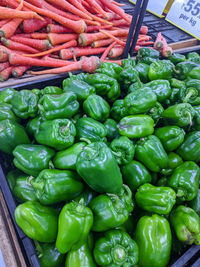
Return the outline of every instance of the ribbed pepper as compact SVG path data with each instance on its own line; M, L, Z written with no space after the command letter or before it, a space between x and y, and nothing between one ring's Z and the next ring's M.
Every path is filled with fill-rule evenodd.
M129 66L127 67L125 67L120 74L119 81L120 85L123 90L128 90L129 86L133 83L138 81L139 79L139 74L135 67Z
M31 184L35 190L37 198L42 204L46 205L55 204L64 201L72 200L73 199L81 193L83 189L83 185L80 181L79 182L80 178L75 172L66 170L46 169L42 171L41 171L37 178L31 180Z
M26 130L29 136L32 137L38 133L39 129L39 127L42 121L43 121L41 117L36 117L34 118L29 120L26 126Z
M161 117L162 114L164 110L163 106L158 102L156 102L155 106L148 111L147 114L148 115L156 122L154 123L158 122L158 121Z
M94 217L93 226L92 225L92 230L96 232L100 232L108 230L117 227L121 225L127 220L129 215L133 210L134 205L133 207L132 193L128 186L127 185L123 185L123 186L118 194L106 194L98 195L97 197L93 198L89 205L93 213Z
M47 86L41 90L41 94L44 95L49 94L58 95L63 93L63 91L60 87L54 86Z
M101 142L95 142L86 146L81 153L77 156L76 167L78 173L91 188L96 191L100 193L118 193L122 186L122 176L118 165L116 160L109 147L105 143Z
M167 166L166 168L161 170L160 173L163 175L168 176L172 174L175 168L176 168L183 163L183 161L181 157L177 154L173 152L170 152L168 155L168 159Z
M150 82L144 85L147 87L150 87L152 91L156 94L157 98L158 101L162 103L164 101L168 98L169 98L172 92L170 84L171 83L167 80L157 79L155 80Z
M186 59L185 55L177 53L173 53L168 59L174 64L176 65L177 64L181 62L187 61L186 60Z
M114 139L119 137L119 134L117 126L117 122L115 120L108 118L104 123L105 128L106 126L107 133L106 138L109 140L107 141L112 141Z
M116 100L113 104L111 108L111 116L117 121L118 121L127 115L128 115L128 111L126 107L124 105L124 99L119 99L117 100Z
M18 225L24 232L27 236L35 240L42 242L54 242L56 238L57 234L58 220L58 214L57 210L50 207L42 206L39 202L35 201L28 201L24 203L19 205L15 210L15 218L16 222Z
M148 75L149 79L152 80L164 79L168 80L172 78L173 69L174 65L170 60L157 60L157 61L150 64Z
M195 106L200 104L200 80L193 79L191 79L185 83L185 88L184 86L181 90L180 88L180 100L185 103L187 102L188 103ZM200 77L198 78L200 79Z
M196 52L189 52L186 56L187 60L194 62L198 64L200 64L200 55Z
M13 113L12 109L12 106L10 104L4 103L0 103L0 121L8 119L14 121L18 122L21 120Z
M195 67L189 72L188 77L192 78L193 79L200 79L199 76L200 78L200 66L196 66L198 67Z
M118 63L103 62L98 69L96 69L95 73L101 73L113 78L117 80L119 79L120 75L121 72L123 67L124 67L122 62L122 67L117 64Z
M136 65L136 60L131 58L130 57L129 55L128 58L123 59L121 62L121 66L122 68L135 67Z
M170 213L173 207L176 202L176 194L174 190L169 187L159 187L152 185L148 183L145 183L139 187L135 195L136 204L141 208L149 212L155 213L163 215L166 215Z
M173 71L174 71L173 76L174 74L174 77L180 80L185 80L188 76L189 72L190 73L193 68L198 67L198 64L195 63L190 61L184 61L186 62L181 62L176 65Z
M158 60L159 58L159 52L157 50L148 48L146 47L142 47L144 48L140 48L137 54L136 59L137 63L141 62L142 63L148 64L148 65L152 63L154 61Z
M135 68L138 72L139 73L139 77L141 80L141 81L145 83L149 81L148 74L149 69L149 65L144 63L140 63L142 62L138 63L135 67Z

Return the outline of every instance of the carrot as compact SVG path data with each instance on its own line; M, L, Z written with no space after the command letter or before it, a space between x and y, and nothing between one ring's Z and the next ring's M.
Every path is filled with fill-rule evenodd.
M97 11L97 13L102 14L104 18L108 19L107 18L107 14L98 3L98 2L95 1L97 0L86 0L89 4L90 6L94 7Z
M22 27L24 33L32 33L37 31L43 28L44 27L45 27L50 23L52 23L52 19L50 19L46 17L45 16L44 21L38 20L39 19L34 19L24 20L21 27Z
M49 41L47 40L31 39L32 38L17 37L14 36L10 38L10 40L26 45L32 48L32 47L38 50L47 50L51 48L51 45ZM36 51L35 53L37 53Z
M164 44L163 45L162 36L161 32L158 32L156 39L154 43L154 44L153 48L157 50L161 50L162 49Z
M36 66L53 67L61 67L66 66L70 64L72 63L68 61L61 62L53 61L54 60L47 61L41 59L37 59L24 57L20 55L14 53L10 53L9 56L9 61L11 65L21 65L23 62L23 65Z
M1 27L6 24L11 20L7 19L4 19L3 21L3 18L0 22L0 27Z
M115 47L111 49L108 55L109 58L116 58L122 55L124 50L124 48L122 47Z
M118 6L125 6L126 4L115 2L117 1L111 1L112 3Z
M106 46L112 43L113 41L113 39L109 38L108 39L104 39L95 41L90 45L95 48L100 47Z
M121 65L121 60L105 60L104 62L117 63L117 64Z
M141 34L147 34L148 32L148 27L146 26L141 26L140 31Z
M104 31L105 30L100 30L100 32L101 32L112 39L117 43L122 46L125 46L127 44L125 42L120 40L113 35L108 32Z
M36 32L31 34L30 33L30 37L34 39L47 39L48 38L48 34L46 33L42 33Z
M167 43L165 38L162 36L163 47L161 51L162 56L164 57L168 57L172 55L173 51L171 47L169 47Z
M29 71L28 73L36 75L47 74L57 74L70 72L80 70L92 73L100 66L101 62L99 58L95 56L90 56L92 57L84 57L80 60L69 65L64 67L51 69L42 71L34 72L36 71Z
M86 33L97 31L100 29L108 29L112 27L112 25L103 25L95 26L91 25L93 26L88 26L86 30Z
M137 45L143 46L147 45L151 45L155 43L151 41L144 42L140 41L139 42L138 40Z
M31 66L25 66L21 65L23 66L18 66L13 68L12 71L12 75L17 78L21 77L25 71L26 72L30 67Z
M0 50L0 62L7 62L8 60L8 53L7 53L4 51Z
M98 22L97 21L84 19L85 23L88 25L100 26L102 24Z
M25 33L19 33L12 36L19 37L31 38L31 34Z
M107 18L109 21L112 20L117 20L121 19L121 17L115 13L111 12L113 13L109 12L106 12L107 16ZM102 15L100 14L96 14L100 17L102 17Z
M74 31L78 33L83 33L86 29L86 25L84 21L82 20L77 21L73 21L64 17L62 17L59 15L58 15L55 13L45 9L39 8L26 2L24 2L24 6L25 6L38 13L41 15L48 17L56 21L62 25L63 25L70 28ZM19 1L21 0L16 0Z
M120 20L112 20L112 22L113 26L117 26L115 27L120 26L130 26L130 23L129 23L123 19L118 19Z
M76 40L72 40L64 44L60 45L57 46L46 51L38 53L33 55L29 54L23 54L23 56L28 57L36 57L43 56L59 51L62 49L63 49L76 46L77 44Z
M22 19L16 18L10 21L6 24L1 27L0 32L0 36L3 37L8 38L12 36L16 31L16 30L21 22L22 22Z
M9 67L10 66L9 62L2 62L4 63L0 63L0 72Z
M60 25L52 24L48 24L47 27L47 32L50 33L71 33L74 32L70 29Z
M8 80L8 79L10 76L12 72L13 67L11 67L13 66L9 67L0 72L0 81L4 81Z
M92 55L96 54L100 54L106 50L105 46L104 48L98 48L86 47L82 48L76 47L78 48L73 48L63 49L59 52L61 53L59 54L61 59L69 59L73 58L74 54L77 57Z
M49 33L48 36L48 38L52 45L54 45L67 42L71 40L75 40L78 39L78 35L76 34L68 34L70 33L65 34Z
M1 41L6 47L7 47L13 50L25 51L31 53L36 53L39 51L37 50L36 49L20 43L7 39L3 37L2 36Z
M16 18L27 19L34 18L43 20L43 18L36 13L31 11L21 11L8 8L2 7L0 7L0 19L11 19Z
M102 62L105 61L106 58L111 49L115 46L116 42L114 42L110 44L106 49L102 55L100 59Z

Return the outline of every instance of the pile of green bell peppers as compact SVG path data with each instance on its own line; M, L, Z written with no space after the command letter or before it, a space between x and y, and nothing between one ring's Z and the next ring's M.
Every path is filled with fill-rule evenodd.
M42 89L24 90L6 89L0 92L0 149L11 161L6 178L17 204L15 215L16 224L34 241L41 267L75 267L116 266L164 267L173 261L171 257L175 242L179 244L180 252L187 245L200 244L200 112L200 56L197 52L184 55L175 53L162 61L157 50L141 47L135 59L129 58L122 60L120 67L117 63L103 62L94 74L80 73L65 79L59 87L50 85Z

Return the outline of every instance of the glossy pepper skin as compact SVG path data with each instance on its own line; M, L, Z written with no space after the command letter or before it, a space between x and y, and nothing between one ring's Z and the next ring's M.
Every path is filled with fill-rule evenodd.
M0 103L0 121L8 119L14 121L18 122L21 120L13 113L12 109L12 106L10 104L4 103Z
M168 108L163 111L162 116L169 124L175 125L181 127L187 126L188 125L192 123L192 120L195 114L195 112L192 106L188 103L180 103L168 107Z
M124 105L124 99L119 99L117 100L116 100L113 104L111 108L111 116L117 121L118 121L127 115L128 115L128 111L126 107Z
M188 207L181 205L175 208L170 215L170 221L178 239L183 242L190 245L193 244L200 245L200 219L198 214L192 209Z
M150 116L146 115L129 115L131 116L127 116L121 119L118 125L118 129L120 134L124 136L126 136L130 138L138 138L147 136L153 133L154 131L154 122L152 118Z
M161 172L159 171L167 166L168 157L167 154L162 145L161 141L154 135L149 135L148 137L142 138L136 143L135 158L145 165L148 169L154 172Z
M50 94L54 95L58 95L63 93L63 91L60 87L54 86L47 86L41 90L41 94L43 95Z
M48 120L65 118L70 118L78 112L79 106L76 95L71 92L67 92L62 94L56 95L47 94L42 97L39 102L39 108L41 116Z
M158 128L156 129L154 134L159 138L162 143L163 146L167 152L173 151L177 148L183 143L185 135L185 131L179 127L177 126L163 126L165 127Z
M146 183L150 183L151 181L151 176L149 172L143 164L137 161L133 160L129 162L129 163L122 166L121 169L124 181L130 188L133 192L137 190L140 186Z
M129 86L133 83L137 82L139 79L139 74L137 70L136 71L135 67L129 66L130 67L125 67L120 74L120 77L119 82L121 86L124 90L128 90Z
M171 80L170 78L170 84L172 88L176 88L181 89L183 87L185 87L185 82L177 79L176 78L172 78Z
M67 170L46 169L42 171L41 171L37 178L31 180L31 184L35 190L37 198L40 202L41 204L45 205L49 205L59 203L63 201L68 201L73 199L81 193L83 189L83 185L80 181L79 182L80 178L75 172Z
M200 217L200 189L198 189L198 192L196 197L191 201L190 201L187 203L191 209L192 208Z
M88 139L93 142L98 140L101 141L105 141L106 139L107 132L106 128L103 124L92 118L87 117L83 117L77 120L76 127L77 134L76 136L80 141L82 137L83 138Z
M30 91L31 90L23 90L19 91L15 91L12 97L11 102L13 112L19 117L23 119L26 119L30 117L35 117L37 113L38 109L38 105L37 107L38 101L38 96Z
M132 59L128 56L128 58L122 60L121 62L121 66L122 68L135 67L136 65L136 60Z
M181 101L185 103L188 103L194 106L199 105L200 103L200 87L199 82L200 80L192 79L188 80L190 81L186 81L185 86L186 87L182 87L179 91L179 96Z
M38 132L34 135L36 141L40 144L46 145L56 149L57 150L62 150L67 148L73 144L76 134L76 129L74 124L68 119L55 119L53 120L48 120L40 123Z
M168 59L174 64L176 65L177 64L181 62L182 62L186 61L186 57L182 54L177 53L173 53Z
M159 52L156 50L144 47L140 49L139 50L136 57L137 63L144 63L149 65L154 61L158 60L159 58Z
M158 122L158 121L161 117L162 113L164 110L163 106L158 102L156 102L155 106L148 111L147 114L148 115L156 122L154 123Z
M94 256L95 260L99 266L104 266L108 267L115 266L137 266L139 253L138 249L138 245L136 243L126 232L119 230L111 230L104 233L103 237L101 237L96 241L94 251Z
M36 117L34 118L29 120L26 126L26 131L30 137L34 137L34 135L38 133L39 129L39 127L42 121L43 121L41 117Z
M97 197L93 198L89 205L93 213L94 217L93 225L92 227L92 231L99 232L105 231L119 226L123 224L128 218L129 214L133 211L133 207L132 193L128 186L127 185L123 185L123 186L118 194L106 194L98 195Z
M148 83L144 86L149 87L150 87L152 91L156 94L157 98L158 101L162 103L164 101L170 96L172 92L169 81L167 80L166 80L159 79L152 81Z
M189 160L194 161L198 163L200 160L200 131L195 131L188 133L185 137L184 141L181 145L177 150L176 152L185 160Z
M0 103L5 103L10 104L11 102L12 97L15 92L15 90L11 88L6 88L8 89L5 89L0 92Z
M200 64L200 55L196 52L191 52L186 55L187 60L194 62L198 64Z
M106 138L109 140L107 141L112 141L114 139L119 137L119 134L117 126L117 122L115 120L108 118L104 123L105 128L106 126L107 133Z
M84 187L84 191L75 198L74 200L78 202L82 199L84 200L85 207L86 205L87 207L95 196L96 198L97 193L90 188L88 187Z
M156 94L150 89L145 87L138 90L136 90L136 91L129 94L124 98L124 105L130 115L139 114L141 114L147 112L156 105L157 98Z
M200 75L200 66L196 67L195 67L189 72L188 77L189 77L193 79L199 79Z
M77 100L81 102L87 99L88 96L92 94L95 94L96 91L94 86L89 85L88 83L82 80L78 80L66 79L63 82L63 88L64 92L72 92L76 94L77 98Z
M63 266L62 264L64 263L65 255L61 254L57 249L55 246L55 243L43 243L35 242L36 250L41 267L58 267Z
M76 167L78 173L91 188L96 191L100 193L118 193L122 186L122 176L118 165L116 160L109 147L105 143L101 142L95 142L86 146L82 152L77 156Z
M88 76L87 77L85 80L86 82L95 87L96 91L96 94L103 96L105 96L106 99L111 102L115 101L120 95L120 87L118 83L114 78L110 77L105 74L100 73L96 73Z
M149 81L148 74L149 69L149 65L144 63L138 63L135 67L136 70L138 71L140 80L145 83Z
M123 164L127 164L128 163L133 159L135 152L135 148L132 142L128 137L125 136L121 136L117 139L115 139L111 142L110 147L119 165Z
M91 210L87 207L80 201L81 202L71 202L65 205L62 209L59 215L58 224L58 232L56 242L56 246L59 252L63 254L67 252L72 249L77 249L81 247L87 240L88 235L91 229L93 222L93 215Z
M159 187L152 185L148 183L144 183L146 184L141 185L137 191L135 195L136 202L139 207L149 212L156 213L162 215L166 215L170 213L173 207L176 202L176 194L174 190L169 187Z
M54 242L56 238L58 225L58 217L57 219L58 214L57 210L54 209L50 207L42 206L39 202L35 201L28 201L20 205L19 204L15 210L15 218L16 222L18 225L24 232L27 236L35 240L42 242Z
M57 169L70 170L76 170L76 162L78 154L83 150L86 144L85 142L79 142L74 144L65 150L60 151L56 153L55 157L53 159L53 164Z
M176 168L183 163L183 161L181 157L177 154L173 152L170 152L168 155L168 161L167 166L166 168L161 170L160 173L163 175L168 176L172 174L175 168Z
M110 111L110 107L106 100L104 100L101 96L97 95L90 95L83 103L83 108L87 115L92 118L98 121L105 121L109 116Z
M185 161L184 163L177 167L171 176L168 181L168 186L169 186L174 189L177 193L177 197L182 201L189 201L193 199L197 196L200 174L200 170L197 164L192 161Z
M19 169L25 173L33 176L37 176L41 170L49 168L51 158L54 156L55 152L51 149L42 145L28 144L21 144L23 145L19 145L13 150L14 159L13 161L15 166Z
M0 121L0 150L6 153L11 154L16 147L17 146L21 144L29 144L30 142L29 138L27 135L25 130L23 126L14 121L7 119L5 120Z
M186 62L181 62L176 65L173 71L174 71L173 76L174 74L174 78L176 78L180 80L185 80L193 68L198 67L198 64L195 63L190 61L184 61Z
M96 69L95 73L101 73L113 78L117 80L119 79L121 71L123 70L123 64L122 67L117 64L118 63L103 62L98 69Z
M169 262L172 242L172 236L170 226L168 220L156 214L151 215L153 216L145 216L141 217L136 227L135 238L137 245L138 243L139 251L142 251L142 253L139 253L139 265L143 267L154 267L156 266L163 267L167 266L168 262Z
M170 60L158 60L158 61L151 63L149 69L148 76L150 80L153 80L164 79L168 80L172 78L173 69L174 65Z

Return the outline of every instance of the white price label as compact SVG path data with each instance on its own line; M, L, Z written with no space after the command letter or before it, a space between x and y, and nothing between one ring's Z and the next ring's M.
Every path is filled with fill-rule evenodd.
M200 39L200 0L175 0L170 10L167 15L166 19L173 24L192 35L198 39Z

